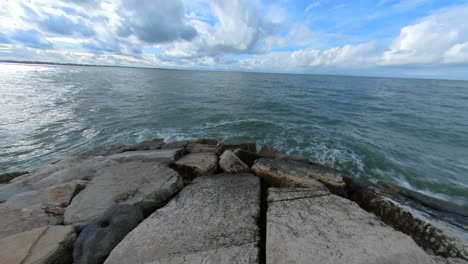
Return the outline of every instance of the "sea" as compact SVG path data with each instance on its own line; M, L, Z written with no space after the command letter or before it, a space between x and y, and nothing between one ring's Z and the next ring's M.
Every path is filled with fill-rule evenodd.
M228 142L256 140L258 146L269 144L291 155L301 155L336 168L354 177L367 179L373 182L384 181L459 205L468 206L468 81L384 78L319 75L198 71L134 68L0 63L0 173L21 170L32 170L68 155L73 155L99 148L134 143L155 138L164 138L166 142L197 138L212 138Z

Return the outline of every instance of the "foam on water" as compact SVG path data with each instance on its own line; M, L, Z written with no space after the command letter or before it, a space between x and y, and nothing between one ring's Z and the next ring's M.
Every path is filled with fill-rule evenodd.
M269 144L292 155L302 155L337 168L355 177L362 177L375 181L388 181L413 190L449 201L468 205L468 166L466 162L468 155L468 111L464 98L468 98L468 82L412 80L379 78L360 78L336 76L291 75L184 71L60 66L9 65L0 67L0 172L32 169L62 157L102 147L134 143L155 138L163 138L166 142L198 138L215 138L222 141L257 140L258 145Z

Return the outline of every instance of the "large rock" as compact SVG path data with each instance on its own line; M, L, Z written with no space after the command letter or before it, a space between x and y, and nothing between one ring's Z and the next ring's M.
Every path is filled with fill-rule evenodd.
M138 206L130 205L114 205L105 211L103 215L93 221L83 229L76 241L74 247L73 258L74 256L74 264L102 264L115 246L132 230L141 222L144 220L142 209Z
M366 263L405 264L423 263L428 264L436 264L431 256L418 247L410 237L394 230L381 222L373 215L363 210L353 202L319 189L289 188L278 189L270 188L267 200L268 204L266 238L266 263L337 263L360 264Z
M219 166L221 170L227 173L246 173L250 172L249 167L243 162L230 150L225 150L221 156L220 155Z
M256 153L256 142L254 141L247 141L249 142L244 142L236 144L222 143L221 142L219 146L221 151L224 152L225 150L229 150L233 151L237 149L253 153Z
M449 218L452 224L443 217L440 222L437 218L442 216L429 209L402 198L395 194L389 194L373 186L370 186L357 191L351 197L365 209L375 214L383 221L396 229L409 235L423 248L437 255L468 260L468 233L466 229L466 219L459 219L465 222L458 225L453 220L463 217L461 215L451 214Z
M55 264L72 263L72 253L73 243L76 236L73 227L69 226L45 226L4 238L0 240L0 259L1 263L10 264Z
M0 184L4 183L8 183L11 180L15 178L29 173L30 172L24 171L20 171L22 172L13 172L0 174Z
M80 181L74 181L69 183L53 186L46 189L30 191L21 193L14 196L9 199L5 203L0 205L0 238L26 231L39 227L47 225L55 225L63 223L63 214L64 208L69 204L75 193L81 189L87 183Z
M133 161L112 166L106 167L96 172L96 176L89 182L87 187L76 196L65 211L64 220L66 224L73 224L81 227L100 215L108 208L115 204L137 204L143 207L147 213L158 208L166 203L168 199L178 192L183 186L183 182L180 176L173 170L160 163L150 162Z
M282 159L276 160L261 158L254 165L251 169L255 174L263 179L268 185L275 187L320 187L323 189L322 183L332 191L341 195L345 193L345 184L341 175L335 170L327 167L309 163Z
M185 179L189 181L199 176L213 175L217 171L217 167L218 159L216 154L212 152L200 152L198 153L192 153L185 156L181 158L175 162L175 168Z
M275 159L279 159L285 157L286 155L281 152L273 147L269 145L263 145L258 154L259 155L262 157L266 158Z
M119 163L102 157L73 157L67 157L56 163L44 166L34 172L20 176L10 181L10 184L0 187L0 202L4 202L10 197L19 193L42 189L55 185L77 180L89 180L93 178L96 171L101 168Z
M214 153L218 153L219 150L217 146L215 145L210 144L206 144L190 142L186 146L187 151L190 153L198 153L207 152Z
M258 263L259 250L257 246L259 239L259 229L256 223L260 210L260 183L258 178L250 174L237 174L235 175L220 175L200 177L187 186L167 205L157 211L126 236L118 246L114 249L105 263L109 264L124 263L248 263Z
M234 154L250 168L251 167L252 167L257 159L261 158L261 156L260 156L254 152L251 152L240 149L235 149L234 152Z
M183 149L160 149L162 150L139 151L129 151L109 156L108 155L108 159L117 161L121 163L125 162L134 161L157 162L168 164L173 162L180 157L183 153Z

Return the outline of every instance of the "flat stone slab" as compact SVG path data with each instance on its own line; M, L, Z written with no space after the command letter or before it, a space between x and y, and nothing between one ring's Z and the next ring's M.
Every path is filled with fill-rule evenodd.
M152 162L169 163L173 162L182 155L182 149L161 149L158 150L129 151L112 155L107 157L108 159L117 161L121 163L126 162L138 160L139 161Z
M435 264L434 259L424 251L408 236L391 228L384 224L373 215L360 208L356 203L321 190L300 188L269 188L268 200L266 243L266 263L270 264L277 263L336 263L359 264L367 263L404 264L413 264L418 263Z
M317 185L316 180L322 183L335 194L343 195L346 193L345 188L346 185L341 174L336 170L317 163L308 162L283 159L279 159L275 160L266 158L261 158L253 165L251 169L253 173L265 180L269 184L274 187L316 187Z
M106 167L96 172L96 176L89 182L86 188L77 195L66 209L63 221L67 224L73 224L81 227L101 214L108 208L115 204L136 204L141 206L146 210L153 211L166 203L168 199L178 192L183 186L183 181L176 171L169 168L164 164L153 162L134 161Z
M234 175L219 175L199 177L186 187L172 200L164 207L158 210L127 235L111 253L105 263L109 264L124 263L138 263L142 264L159 263L258 263L259 251L257 245L259 241L259 229L256 223L260 212L260 182L258 178L250 174L236 174Z
M10 264L38 264L61 263L71 263L72 259L71 257L73 245L76 235L72 226L45 226L4 238L0 240L0 257L1 263Z
M39 227L47 225L55 225L63 223L63 215L64 209L70 202L77 189L82 188L86 182L80 181L73 181L68 183L56 185L45 189L20 193L10 198L4 203L0 205L0 238L26 231Z

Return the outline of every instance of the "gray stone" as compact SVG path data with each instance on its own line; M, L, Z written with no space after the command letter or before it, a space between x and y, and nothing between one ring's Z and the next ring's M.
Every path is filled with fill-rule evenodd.
M108 209L97 219L96 219L84 228L75 242L73 255L74 259L74 264L102 264L115 246L132 230L140 223L144 220L142 209L138 206L130 205L114 205Z
M180 157L183 153L183 149L160 149L162 150L139 151L129 151L109 156L107 158L121 163L125 162L134 161L157 162L168 164L173 162Z
M43 178L38 181L37 180L30 182L30 183L34 189L45 188L54 185L69 182L75 180L83 180L90 181L94 176L96 171L102 168L109 166L118 164L118 162L111 160L109 160L104 157L94 157L89 159L70 167L65 168L61 170L55 172Z
M79 181L74 181L69 183L53 186L46 189L24 192L11 197L4 203L0 205L0 238L26 231L39 227L47 225L55 225L63 223L63 208L67 206L70 202L75 193L85 185L85 182Z
M73 226L45 226L4 238L0 240L0 260L6 264L63 264L72 262L72 253L73 243L76 237L76 236Z
M25 183L19 182L14 182L16 183L11 183L0 187L0 203L2 203L6 201L11 197L15 195L23 192L27 192L33 190L31 186Z
M100 215L108 208L115 204L137 204L143 207L146 213L158 208L166 203L168 199L178 192L183 186L182 178L175 171L160 163L155 162L151 162L131 161L133 162L124 163L103 168L97 171L95 176L88 184L86 188L77 195L66 209L64 217L65 224L72 224L82 227Z
M260 210L260 182L258 178L250 174L237 174L235 175L220 175L200 177L184 188L168 205L158 210L127 235L111 253L105 263L110 264L127 263L258 263L259 250L257 246L259 239L259 229L256 223Z
M175 162L175 168L184 178L184 179L189 181L199 176L204 176L216 174L217 168L218 159L216 154L212 152L201 152L199 153L192 153L185 156L181 158Z
M160 148L162 149L184 149L189 142L188 140L183 140L181 141L175 141L169 142L165 144Z
M341 174L334 169L318 164L291 160L281 159L275 160L271 159L261 158L252 166L251 170L258 176L265 180L269 184L274 187L312 187L317 186L317 181L323 184L331 191L336 194L344 196L346 195L345 187L346 185Z
M396 264L413 264L417 263L436 264L431 256L417 246L409 236L396 231L382 223L373 215L363 210L353 202L319 189L301 189L287 188L279 189L271 188L267 199L268 203L266 237L266 263L328 263L371 264L375 263Z
M401 199L395 194L390 195L373 186L370 186L357 191L351 197L365 209L375 214L383 221L394 228L411 236L421 247L438 255L445 257L460 258L468 260L468 233L463 225L460 227L449 224L445 221L440 221L435 218L429 217L430 211L422 207L418 209L412 204L408 204L404 199Z
M234 154L239 157L239 159L243 161L249 168L252 167L257 159L261 158L262 157L253 152L249 152L241 149L236 149L235 151L234 149Z
M256 142L254 141L250 141L248 142L244 142L236 144L222 143L221 142L219 146L222 153L223 152L226 150L230 150L233 151L237 149L253 153L256 153Z
M219 150L217 146L215 145L196 143L194 143L192 142L187 144L186 148L189 153L202 153L206 152L213 153L218 153Z
M250 172L249 167L243 162L230 150L225 150L221 156L220 155L219 166L223 172L230 173L246 173Z
M0 184L4 183L8 183L11 180L22 175L24 175L30 173L26 171L22 171L20 172L12 172L0 174Z
M261 149L258 154L259 155L265 158L276 159L282 158L286 156L286 155L281 152L273 147L269 145L263 145Z
M194 142L196 143L208 145L217 146L218 142L216 139L204 138L203 139L199 139Z
M446 258L448 259L438 256L434 258L437 264L468 264L468 261L466 261L462 259L450 258Z
M158 138L154 139L140 142L139 143L131 145L127 145L122 148L124 152L127 151L133 151L152 150L161 149L161 148L165 143L164 144L164 139Z

